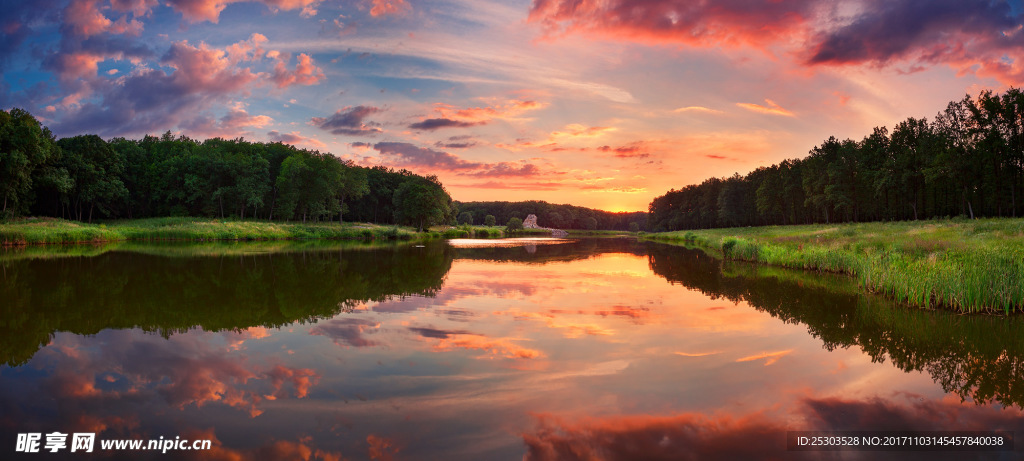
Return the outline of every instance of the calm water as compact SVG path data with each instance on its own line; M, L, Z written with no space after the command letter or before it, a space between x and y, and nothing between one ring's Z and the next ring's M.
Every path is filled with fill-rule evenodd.
M0 459L13 453L18 432L97 432L99 439L211 438L214 448L207 452L62 454L68 459L129 458L182 459L867 459L905 459L922 453L786 452L786 430L1008 430L1024 435L1024 325L1020 319L958 316L904 309L862 294L848 279L719 262L693 250L621 239L538 241L491 248L474 244L389 247L301 244L154 245L0 252ZM1024 446L1022 439L1013 453L926 453L926 459L1018 459ZM25 458L54 459L48 453Z

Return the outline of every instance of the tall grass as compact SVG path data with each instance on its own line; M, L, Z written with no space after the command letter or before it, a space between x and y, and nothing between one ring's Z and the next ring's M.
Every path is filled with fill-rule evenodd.
M189 240L194 241L252 240L331 239L362 240L406 240L438 237L434 233L418 234L410 229L397 227L355 223L318 223L314 224L286 223L246 220L222 220L199 218L179 218L175 217L120 221L113 221L101 224L89 224L50 218L28 218L0 224L0 245L11 245L73 243L91 243L123 241Z
M927 308L942 308L964 313L1008 313L1024 312L1024 219L995 218L979 220L944 220L912 222L793 226L721 229L647 234L642 238L699 247L725 258L763 263L769 265L846 274L855 277L865 290L884 294L906 304Z

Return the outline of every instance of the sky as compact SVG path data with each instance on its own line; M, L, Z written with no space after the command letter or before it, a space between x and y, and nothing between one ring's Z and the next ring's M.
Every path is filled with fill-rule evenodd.
M876 126L892 126L909 117L932 117L950 102L985 90L1002 91L1024 81L1024 11L1020 2L969 0L715 0L47 0L0 0L0 108L26 108L60 137L88 134L136 139L169 131L200 140L217 137L286 143L330 153L363 166L383 165L438 176L455 200L543 200L615 211L639 211L668 190L801 157L830 136L860 140Z

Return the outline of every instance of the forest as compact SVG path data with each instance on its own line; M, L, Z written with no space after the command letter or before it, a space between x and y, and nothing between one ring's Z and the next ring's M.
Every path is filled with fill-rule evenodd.
M513 218L525 219L530 213L536 215L540 226L560 229L611 230L618 230L635 232L646 228L647 212L612 212L564 204L551 204L546 201L534 201L515 202L501 201L457 202L459 224L494 225L495 223L503 225Z
M381 166L365 168L326 153L296 148L290 145L214 138L202 142L167 132L159 137L147 136L140 140L117 138L105 141L95 134L58 139L30 113L20 109L0 112L0 220L27 215L56 217L90 222L95 218L138 218L172 216L192 216L250 218L271 220L318 221L342 220L408 225L421 228L454 221L454 203L436 176L422 176Z
M860 141L830 137L814 148L803 159L789 159L768 167L761 167L743 176L737 173L727 178L709 178L701 183L671 190L650 202L648 224L655 232L692 229L748 226L931 219L941 217L1015 217L1024 214L1024 205L1020 197L1024 187L1024 91L1012 87L1002 94L984 91L974 98L968 95L961 100L951 102L931 120L911 117L895 126L891 132L885 127L877 127Z

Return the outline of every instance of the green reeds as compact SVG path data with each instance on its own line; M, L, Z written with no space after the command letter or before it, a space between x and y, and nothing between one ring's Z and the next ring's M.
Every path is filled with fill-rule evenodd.
M708 250L725 258L762 263L777 266L846 274L855 277L864 289L883 294L905 304L927 308L942 308L964 313L1008 313L1024 312L1024 219L987 219L971 221L962 220L803 226L775 226L755 228L720 229L652 234L644 235L646 239L679 243Z
M394 226L382 226L352 223L285 223L261 221L223 220L196 218L160 218L136 220L114 221L102 224L89 224L48 218L38 219L28 218L0 225L0 245L13 245L71 243L90 243L126 241L186 240L191 241L318 239L373 240L409 240L419 238L433 238L433 234L417 234L413 230Z

